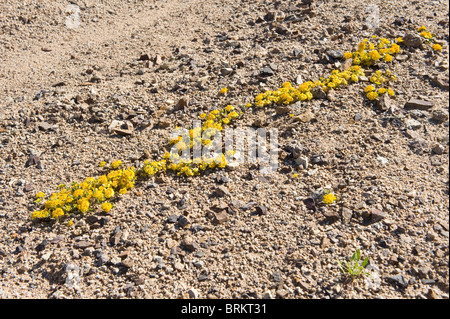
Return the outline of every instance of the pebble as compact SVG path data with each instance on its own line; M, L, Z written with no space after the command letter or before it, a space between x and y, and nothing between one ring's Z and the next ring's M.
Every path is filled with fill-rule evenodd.
M189 288L188 294L190 298L195 299L199 299L200 297L200 293L195 289L191 288L190 290Z
M432 150L435 154L442 155L445 151L445 147L442 145L438 143L436 143L436 145L435 143L433 147L432 145Z
M386 278L387 281L392 283L395 285L396 285L401 288L406 288L408 285L408 281L400 274L396 275L394 275Z
M275 75L275 73L270 67L266 67L262 69L261 69L259 73L260 76L265 77L269 77Z

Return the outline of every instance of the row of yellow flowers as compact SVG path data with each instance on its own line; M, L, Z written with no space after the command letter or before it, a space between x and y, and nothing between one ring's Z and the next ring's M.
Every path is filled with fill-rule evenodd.
M307 101L314 98L314 90L320 89L325 92L359 82L365 74L363 67L373 67L379 61L391 63L395 55L401 52L402 38L398 38L393 41L380 37L374 36L370 39L364 39L359 43L356 50L344 54L345 59L351 59L351 65L345 70L333 70L328 77L323 77L316 81L309 81L302 83L296 87L289 82L283 83L282 87L273 91L269 90L256 96L253 102L239 108L229 105L223 108L200 114L201 126L188 129L189 145L183 139L183 134L175 135L169 142L170 152L165 152L161 159L154 161L146 160L140 169L134 167L122 168L122 161L116 160L110 163L107 169L107 162L101 162L99 166L109 171L97 178L89 177L80 183L74 183L70 186L59 185L59 191L52 194L45 200L46 195L40 191L36 196L35 202L42 207L31 214L32 219L43 220L57 220L75 213L86 213L98 206L105 212L109 212L112 208L112 202L120 195L126 194L128 190L134 187L137 178L145 179L167 171L172 171L181 176L196 176L209 169L223 168L227 166L226 157L234 154L215 154L216 157L180 158L185 149L192 150L200 146L207 146L212 144L216 134L241 117L245 108L254 107L258 108L282 105L289 105L298 101ZM369 78L370 83L365 89L366 97L372 101L377 99L379 95L386 94L393 97L396 93L388 85L397 79L391 71L375 70ZM433 37L423 25L417 30L434 51L442 50L441 45L432 43ZM326 204L331 204L336 198L332 193L323 198ZM222 88L218 94L224 95L228 92L227 88Z

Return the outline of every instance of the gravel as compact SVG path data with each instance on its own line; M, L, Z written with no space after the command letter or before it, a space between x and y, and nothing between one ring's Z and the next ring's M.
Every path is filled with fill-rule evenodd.
M77 2L81 14L78 29L66 23L65 4L44 0L37 6L20 0L0 3L0 20L5 22L1 34L0 111L0 298L68 298L187 298L346 299L449 298L448 238L448 95L448 5L440 1L413 3L405 1L261 1L110 1L96 5L89 1ZM97 163L121 158L125 165L140 167L145 159L159 159L164 152L172 127L189 125L202 112L230 104L244 105L265 89L277 89L285 82L316 80L344 63L342 55L373 34L393 38L403 36L408 46L391 66L398 79L394 86L397 95L380 107L369 102L362 93L367 83L358 83L332 93L315 92L318 98L277 110L270 108L246 112L236 126L277 128L280 147L278 171L270 175L260 173L258 165L245 163L190 179L167 174L142 183L121 197L108 214L96 211L87 216L72 216L73 223L33 223L30 217L36 192L53 193L61 182L67 185L101 173ZM369 257L371 279L357 278L349 285L336 263L347 258L359 248L363 258ZM443 47L440 53L420 48L414 30L425 24ZM327 207L319 203L327 190L334 193L338 199ZM379 8L379 22L365 9L369 4ZM217 94L222 87L228 87L227 94Z

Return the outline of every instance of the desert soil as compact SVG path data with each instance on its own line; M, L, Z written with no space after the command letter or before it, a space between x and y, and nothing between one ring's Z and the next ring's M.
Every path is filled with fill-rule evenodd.
M1 0L0 11L0 299L45 298L293 298L304 299L449 298L448 94L448 3L444 1L319 1L207 0L9 1ZM230 104L245 105L261 92L279 88L283 82L315 80L343 64L339 54L354 49L361 39L376 35L392 39L417 30L424 24L442 46L441 52L405 47L401 57L390 65L398 77L393 105L382 111L364 96L365 83L357 83L336 91L335 96L292 105L290 111L294 115L308 114L302 122L291 122L289 114L276 114L273 108L248 110L235 126L278 128L280 149L278 172L264 175L252 162L187 179L168 173L139 184L119 200L108 214L97 212L72 218L74 224L31 221L36 192L53 193L61 183L68 184L101 174L97 163L117 159L140 168L145 158L160 159L174 126L188 127L200 113ZM357 249L369 259L368 276L347 281L336 262L347 258ZM303 201L326 189L331 190L338 199L332 204L311 211ZM122 135L108 129L114 120L132 123ZM403 107L412 98L432 103L419 109ZM294 160L292 149L301 150L303 163ZM225 95L217 94L223 86L229 89ZM186 106L180 109L176 104L182 99Z

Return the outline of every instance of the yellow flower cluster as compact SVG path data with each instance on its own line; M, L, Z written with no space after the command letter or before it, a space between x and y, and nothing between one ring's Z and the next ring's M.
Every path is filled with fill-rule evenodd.
M323 202L326 204L331 204L337 199L334 194L330 193L329 193L323 196Z
M387 70L384 73L380 70L375 71L370 78L370 82L373 83L365 87L366 96L370 101L377 100L378 96L382 95L386 93L391 97L395 95L395 91L390 88L384 86L392 81L396 81L396 76L391 71Z
M434 37L431 32L427 31L427 28L424 26L422 26L418 28L419 35L424 38L426 43L429 44L434 51L442 51L442 47L440 44L436 43L432 43L432 41L434 38Z
M112 204L107 201L115 196L117 192L124 195L128 189L134 187L134 182L136 178L134 166L126 169L111 170L108 174L95 178L89 177L80 183L74 183L69 187L62 185L59 186L60 190L50 195L48 199L44 201L45 195L43 192L37 193L35 202L39 203L43 202L43 209L34 211L31 215L32 219L58 219L64 216L79 212L80 213L86 213L96 204L102 203L101 207L106 213L112 208ZM111 164L111 167L115 167L118 162L114 161L115 165Z
M254 100L254 105L257 107L264 107L274 105L289 105L298 101L312 100L313 98L312 88L320 87L325 91L347 85L350 83L359 81L359 77L364 75L364 72L360 66L353 66L346 71L333 70L330 76L325 78L321 77L318 81L309 81L302 83L297 87L292 86L291 82L287 82L283 83L282 87L274 91L269 90L256 96ZM247 104L248 107L253 105Z
M373 35L372 39L378 39L378 42L372 42L366 39L359 43L356 51L352 52L348 52L344 53L344 57L347 59L353 58L353 64L356 65L367 66L371 66L377 61L391 62L393 59L393 55L400 53L400 46L396 43L389 40L385 38L379 38ZM397 42L402 42L403 40L398 37Z

